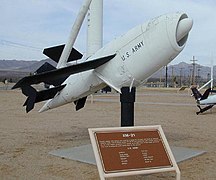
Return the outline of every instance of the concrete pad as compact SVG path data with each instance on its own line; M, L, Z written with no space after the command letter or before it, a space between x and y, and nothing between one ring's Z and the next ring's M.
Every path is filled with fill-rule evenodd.
M63 158L69 159L85 163L96 165L96 163L93 151L91 144L87 144L89 145L82 145L82 146L65 149L54 150L50 152L49 153L49 154ZM200 155L205 153L205 151L198 150L181 147L171 147L171 149L175 158L176 162L178 162L178 163L183 161Z
M54 150L48 153L55 156L60 156L58 157L69 159L86 163L96 165L96 163L93 150L91 144L87 144L89 145L85 145L77 147L76 147L65 149Z

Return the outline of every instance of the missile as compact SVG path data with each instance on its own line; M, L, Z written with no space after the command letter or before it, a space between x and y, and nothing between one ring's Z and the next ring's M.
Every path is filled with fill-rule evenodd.
M89 62L93 62L100 57L111 57L108 61L93 69L77 73L69 76L61 85L66 85L62 90L57 93L55 97L46 102L39 112L41 112L61 106L68 103L74 102L77 111L84 106L87 96L101 89L107 85L111 87L120 93L122 87L139 87L145 80L162 67L166 65L176 57L184 48L190 31L193 25L193 20L184 13L175 13L161 16L153 19L141 25L139 25L118 38L112 41L99 50L89 58L86 60Z
M196 87L191 87L192 93L197 103L197 107L199 108L199 112L196 112L197 115L206 111L210 109L215 105L216 105L216 96L215 94L213 95L209 93L215 93L215 90L213 90L210 88L209 88L205 91L203 95L200 92ZM201 107L201 106L206 106L202 108Z
M25 77L15 84L13 88L21 88L24 95L28 97L24 104L27 112L31 111L34 107L34 104L41 101L48 100L40 110L39 112L43 112L69 103L74 102L76 110L83 108L85 104L88 95L95 93L108 85L121 94L121 87L137 87L143 84L143 82L162 67L166 65L174 59L185 47L189 33L193 25L193 20L186 15L188 14L177 12L179 13L168 14L157 17L143 24L139 25L128 31L128 32L112 41L97 51L89 57L80 63L74 65L70 65L57 69L50 66L44 65L38 71L39 73L32 76ZM44 53L55 61L58 62L64 52L64 45L53 47L44 50ZM41 83L42 81L51 87L50 90L37 91L30 85ZM73 61L82 57L82 54L73 48L68 56L68 61Z

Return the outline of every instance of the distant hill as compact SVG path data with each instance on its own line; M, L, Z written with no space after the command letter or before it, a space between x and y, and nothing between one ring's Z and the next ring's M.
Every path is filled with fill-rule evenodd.
M37 61L25 61L21 60L23 61L17 60L0 60L0 70L20 71L21 72L30 72L28 73L36 71L40 66L46 62L48 62L54 66L56 66L56 63L50 59L43 59L45 60Z
M175 76L173 77L177 77L181 76L184 77L188 77L192 75L192 71L193 67L192 64L190 64L183 62L178 63L180 64L173 65L169 65L168 68L168 77ZM208 79L210 77L211 69L211 68L207 66L204 66L197 64L195 66L195 76L198 76L203 79ZM162 68L162 69L153 75L151 76L154 78L158 78L163 77L161 78L165 77L165 68ZM216 69L214 65L214 79L216 79Z
M46 62L50 63L54 66L56 66L56 63L50 59L43 59L45 60L37 61L31 61L11 60L0 60L0 81L5 78L10 79L8 78L16 79L13 81L17 81L17 79L19 79L36 71L40 66ZM168 78L175 77L182 77L187 78L191 77L192 71L192 65L184 62L174 65L169 65L168 68ZM204 66L197 64L196 63L195 76L199 76L200 79L209 79L210 77L210 71L211 71L210 67ZM151 76L151 78L165 78L165 68L162 68L161 70ZM214 68L214 73L216 76L216 68Z
M0 70L17 70L17 69L25 67L30 66L36 63L38 61L31 61L15 60L0 60Z
M57 63L50 59L44 59L46 60L36 61L32 64L30 63L29 65L22 67L18 68L19 71L24 71L33 73L34 72L45 63L47 62L56 67L56 65Z
M53 65L54 66L56 66L56 63L50 59L44 59L46 60L36 61L30 61L12 60L0 60L0 81L3 81L4 79L8 79L11 81L15 82L22 78L31 74L32 73L33 73L41 66L46 62L47 62Z

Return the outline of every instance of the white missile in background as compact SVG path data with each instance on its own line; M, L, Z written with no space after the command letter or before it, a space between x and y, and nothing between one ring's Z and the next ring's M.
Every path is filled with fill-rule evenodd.
M202 95L200 92L196 87L191 87L192 92L194 97L197 102L197 107L199 108L199 112L196 112L197 115L201 113L205 112L210 109L215 105L216 105L216 94L212 94L212 93L216 93L216 91L211 88L208 88ZM205 107L200 107L203 106Z
M21 88L23 93L28 97L24 105L26 106L26 111L28 112L33 108L35 103L46 100L48 100L40 110L39 112L41 112L61 106L68 103L74 102L76 106L76 111L84 107L87 96L103 88L108 85L120 93L122 87L138 87L148 78L162 67L166 65L174 59L185 47L188 36L193 24L192 19L188 17L186 13L181 13L177 13L162 15L132 29L125 34L107 44L92 55L82 63L61 68L60 69L48 68L51 71L44 72L45 66L41 67L42 73L26 77L20 80L13 88ZM61 55L62 50L64 46L59 46L57 47L49 48L44 50L44 53L53 59L57 61ZM53 87L47 90L41 91L37 91L30 85L40 83L42 82L52 85ZM75 60L81 58L83 55L73 48L67 61Z

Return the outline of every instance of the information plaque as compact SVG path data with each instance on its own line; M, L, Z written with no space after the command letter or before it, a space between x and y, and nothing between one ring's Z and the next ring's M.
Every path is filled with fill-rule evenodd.
M153 173L169 171L177 171L177 179L180 179L180 172L174 158L164 134L161 126L142 126L140 127L131 127L109 128L105 128L89 129L89 132L95 156L101 180L102 179L112 177L125 176L132 175Z

